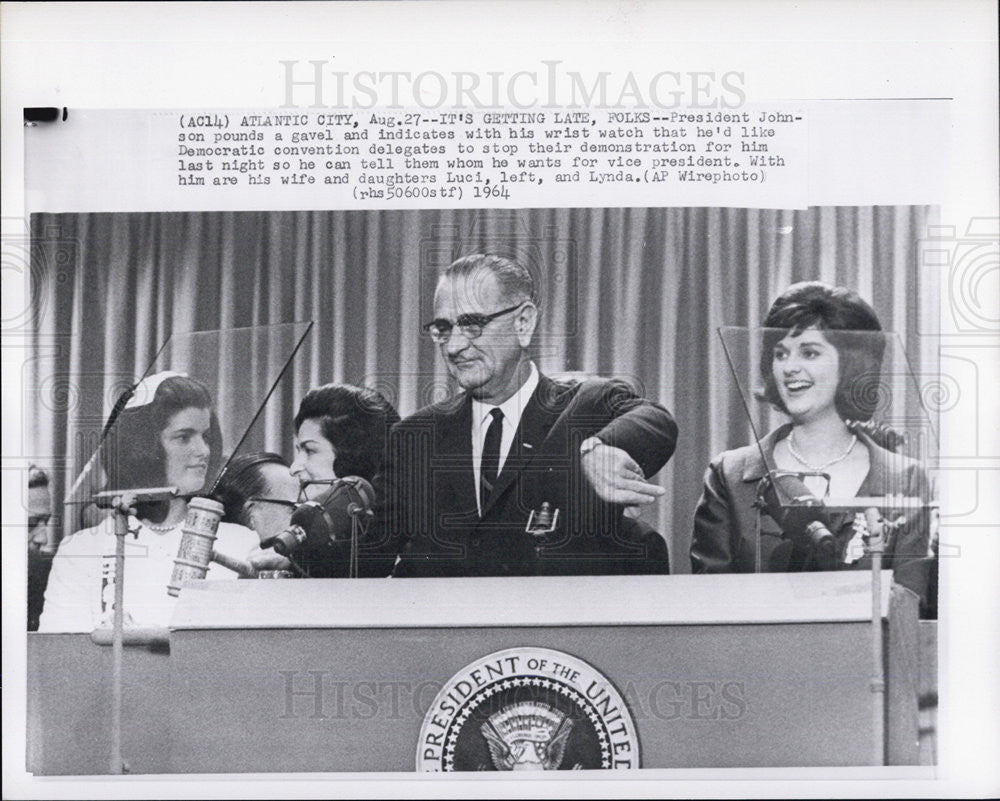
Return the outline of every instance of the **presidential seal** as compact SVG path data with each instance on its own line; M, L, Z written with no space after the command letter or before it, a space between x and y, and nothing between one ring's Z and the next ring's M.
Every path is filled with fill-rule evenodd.
M485 656L462 669L442 687L426 714L420 733L416 763L419 771L626 769L639 767L639 745L633 721L625 703L610 681L588 664L571 655L550 649L526 647L504 650Z

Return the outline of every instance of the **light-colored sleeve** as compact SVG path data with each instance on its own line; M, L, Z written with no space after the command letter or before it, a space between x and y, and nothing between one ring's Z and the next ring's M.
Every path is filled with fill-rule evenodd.
M219 523L214 550L224 555L245 561L253 550L259 546L260 539L256 532L241 525L230 523ZM238 574L217 563L213 562L210 566L206 578L212 580L238 578Z
M39 625L39 632L91 632L97 624L94 614L100 589L100 577L102 558L99 538L91 528L77 533L63 540L54 558L44 596L44 604Z

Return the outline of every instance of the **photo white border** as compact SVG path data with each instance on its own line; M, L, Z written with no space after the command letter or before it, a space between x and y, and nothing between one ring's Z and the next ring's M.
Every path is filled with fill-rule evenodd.
M0 9L2 47L3 236L24 234L22 108L29 105L80 108L272 108L283 102L282 59L336 59L343 69L516 70L555 57L580 70L627 70L649 74L665 69L745 72L748 99L950 97L954 108L949 188L940 220L961 230L973 217L997 217L997 5L992 2L795 2L725 0L701 3L459 3L47 4L4 3ZM815 782L815 771L716 771L717 781L704 783L691 771L651 772L627 783L575 782L572 787L543 782L436 781L410 774L393 778L338 774L336 786L317 776L254 779L245 786L232 776L101 779L33 778L24 772L24 708L23 587L4 581L4 797L211 797L284 796L465 795L476 791L520 797L565 792L585 797L622 793L641 796L790 795L806 797L989 795L999 792L1000 723L994 713L1000 706L1000 608L996 565L1000 565L1000 538L994 530L968 536L959 568L947 565L942 587L938 781L884 779L872 784L870 771L821 771L844 780ZM996 339L983 335L980 365L987 390L980 403L997 405ZM20 386L3 382L4 420L21 420ZM20 504L22 494L15 470L3 469L4 504ZM4 338L3 372L13 376L23 344ZM9 535L3 541L3 565L23 559L23 544ZM983 466L996 472L996 429L985 433ZM948 420L942 437L962 437L971 421ZM18 299L5 274L4 315ZM21 427L4 423L4 448ZM995 509L984 509L987 523L996 523Z

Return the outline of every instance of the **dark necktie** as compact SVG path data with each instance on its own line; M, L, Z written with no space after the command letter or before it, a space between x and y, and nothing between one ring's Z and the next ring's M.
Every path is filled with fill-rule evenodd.
M503 413L499 408L495 408L490 411L492 419L486 433L481 460L480 481L480 504L481 516L491 494L498 475L500 450L502 434Z

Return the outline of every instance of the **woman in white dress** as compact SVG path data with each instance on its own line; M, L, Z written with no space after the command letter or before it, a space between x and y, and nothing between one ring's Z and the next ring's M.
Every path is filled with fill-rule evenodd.
M166 626L176 601L167 591L190 498L208 489L205 482L217 475L222 453L221 432L207 388L199 381L177 373L159 373L140 382L101 449L101 460L109 489L174 486L179 494L169 501L136 505L136 516L129 516L129 529L135 533L125 540L124 610L127 626ZM62 541L55 557L46 592L39 630L51 632L90 631L110 624L113 615L115 550L114 519L109 516L96 526L79 531ZM253 530L223 522L217 531L216 550L243 560L259 542ZM208 569L207 579L238 578L236 573L213 562Z

